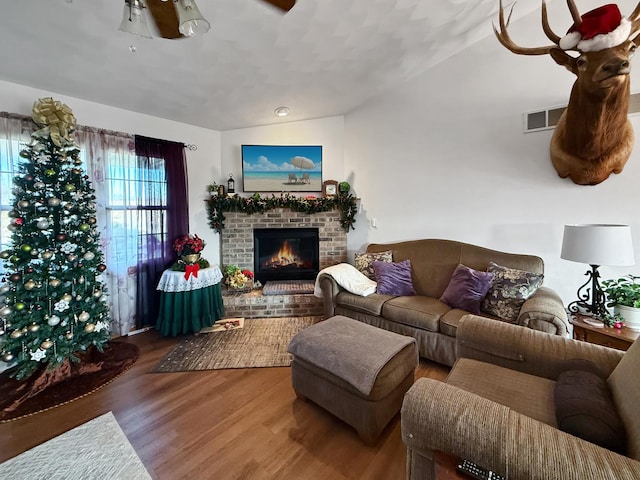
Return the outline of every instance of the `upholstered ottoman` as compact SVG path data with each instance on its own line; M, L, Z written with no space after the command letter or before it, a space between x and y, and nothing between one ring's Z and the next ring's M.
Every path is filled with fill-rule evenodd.
M292 385L298 397L311 400L356 429L361 439L368 444L373 444L387 424L400 410L404 395L414 382L414 371L418 361L418 354L414 338L400 335L342 316L336 316L311 326L298 333L289 344L288 351L293 355L292 370Z

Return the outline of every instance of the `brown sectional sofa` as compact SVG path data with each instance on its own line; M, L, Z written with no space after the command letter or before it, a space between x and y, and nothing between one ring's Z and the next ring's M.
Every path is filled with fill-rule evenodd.
M456 331L462 317L470 312L450 307L439 300L446 288L456 267L461 264L476 270L485 271L491 262L507 267L542 274L544 269L543 260L537 256L506 253L456 241L436 239L423 239L387 244L369 244L367 253L393 251L393 262L400 262L407 259L411 260L413 285L417 296L389 296L375 293L366 297L355 295L341 288L331 276L321 273L318 278L318 283L321 288L326 318L336 315L343 315L397 333L414 337L417 342L420 356L452 367L457 357L455 343ZM551 289L541 286L522 306L516 322L520 325L552 334L566 336L569 332L567 315L560 297Z

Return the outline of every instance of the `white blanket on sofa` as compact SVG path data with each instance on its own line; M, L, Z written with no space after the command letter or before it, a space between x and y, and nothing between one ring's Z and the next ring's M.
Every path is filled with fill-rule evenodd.
M314 295L321 298L322 294L318 280L320 274L327 274L333 277L336 282L343 288L351 293L362 296L367 296L376 292L377 283L366 276L353 266L347 263L343 263L333 266L327 267L320 271L315 283L314 291Z

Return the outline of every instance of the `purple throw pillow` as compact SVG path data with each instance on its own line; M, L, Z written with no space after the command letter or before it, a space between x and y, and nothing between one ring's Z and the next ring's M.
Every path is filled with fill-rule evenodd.
M412 283L411 272L411 264L409 259L399 262L388 262L374 261L373 266L377 283L377 293L381 294L399 296L407 296L416 294Z
M491 287L494 276L494 274L489 272L483 272L472 269L460 263L456 268L448 285L440 298L440 301L452 307L467 311L476 314L480 314L481 302Z

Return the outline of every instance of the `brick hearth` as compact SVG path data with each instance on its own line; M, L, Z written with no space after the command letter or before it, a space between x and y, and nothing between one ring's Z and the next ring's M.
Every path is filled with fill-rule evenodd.
M347 261L347 234L340 225L340 212L336 210L313 214L292 211L288 209L275 209L263 214L248 215L240 212L226 212L225 226L221 235L221 257L223 267L234 263L242 269L253 269L253 228L319 228L319 259L320 269ZM223 299L227 316L243 316L247 318L268 317L321 315L323 311L321 300L311 294L303 295L275 295L263 296L261 289L245 293L239 293L223 290Z

